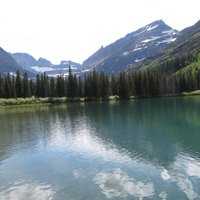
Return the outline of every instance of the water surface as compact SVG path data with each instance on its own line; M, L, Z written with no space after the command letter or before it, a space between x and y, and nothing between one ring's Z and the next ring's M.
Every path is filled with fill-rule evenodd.
M174 199L178 200L187 199L200 199L200 97L189 97L185 98L153 99L130 101L111 102L82 104L73 104L53 106L19 107L0 110L0 200L44 200L48 199L63 200L74 200L135 199Z

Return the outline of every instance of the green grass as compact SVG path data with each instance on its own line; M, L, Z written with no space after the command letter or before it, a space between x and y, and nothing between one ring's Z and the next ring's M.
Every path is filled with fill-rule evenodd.
M65 97L59 98L37 98L31 97L33 98L11 98L7 99L3 98L0 98L0 106L6 106L17 105L34 104L47 104L62 103L66 102L66 98Z
M68 103L72 102L77 103L95 101L103 101L107 100L110 101L119 100L119 97L117 96L111 96L107 98L95 98L91 97L87 98L75 98L59 97L55 97L37 98L33 98L35 97L29 98L11 98L7 99L3 98L0 98L0 106L9 106L30 105L51 104L57 104Z
M120 97L116 95L117 96L110 96L107 98L75 98L59 97L55 97L37 98L33 98L35 97L29 98L9 98L11 99L0 98L0 107L12 106L16 106L35 105L49 105L54 104L71 103L69 102L76 103L88 102L97 101L117 101L122 99ZM195 90L197 91L185 92L181 93L183 94L177 95L171 95L174 96L187 96L200 95L200 90ZM133 100L137 97L132 96L128 99L131 100ZM164 97L166 96L161 96Z
M184 97L185 96L189 96L200 95L200 90L194 90L196 91L187 92L183 92Z

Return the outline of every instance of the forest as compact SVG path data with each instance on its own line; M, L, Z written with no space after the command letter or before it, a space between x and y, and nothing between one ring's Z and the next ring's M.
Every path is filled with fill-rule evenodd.
M16 76L9 73L3 77L0 76L0 98L17 98L24 97L22 98L33 97L58 97L81 98L85 97L102 98L106 99L110 96L118 95L121 98L128 98L132 96L137 97L154 97L176 95L183 93L200 89L200 70L198 67L194 68L191 67L186 71L181 70L175 73L168 74L165 70L151 69L133 71L130 73L123 71L118 75L109 77L102 72L98 73L94 70L82 77L78 77L77 75L72 73L70 66L67 78L61 75L56 78L48 77L45 73L37 75L36 79L28 79L28 73L26 72L21 76L19 71L16 72Z

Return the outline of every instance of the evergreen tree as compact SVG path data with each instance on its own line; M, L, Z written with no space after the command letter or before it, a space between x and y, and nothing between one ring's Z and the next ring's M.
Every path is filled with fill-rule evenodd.
M71 70L71 68L69 65L69 69L67 83L67 97L74 98L76 94L76 88L77 90L76 86L75 79L76 76L73 76L73 74Z
M30 93L30 87L29 83L28 76L27 72L25 72L23 78L23 97L26 98L31 96Z
M8 75L5 77L4 82L5 87L4 90L5 88L4 95L5 93L5 98L11 98L12 96L12 84L10 74L9 72Z
M56 91L55 82L54 78L51 78L50 81L50 89L49 96L51 97L55 97L56 95Z
M111 80L111 91L112 95L118 95L118 83L114 76L115 75L112 75Z
M16 93L16 97L22 97L23 95L22 90L22 86L20 74L19 70L17 70L16 74L15 89Z
M37 97L41 97L41 86L40 81L41 83L40 79L40 75L38 74L37 74L36 79L36 91L35 96Z
M11 93L12 98L16 98L16 94L15 83L15 78L13 74L12 76L12 85L11 83L12 91L12 95Z
M83 84L81 78L82 77L79 77L78 82L78 89L77 96L81 98L82 97L84 97Z
M35 96L36 90L36 85L34 81L32 80L30 80L29 84L30 90L30 94L31 96Z
M97 75L95 68L92 73L92 78L91 76L92 81L91 85L92 89L92 97L94 97L98 98L99 96L99 78L98 73Z
M74 97L77 97L78 91L78 83L76 74L74 74L73 86L74 94L73 93Z
M104 98L108 98L110 90L109 80L107 76L106 76L102 71L100 75L99 88L100 97Z
M45 80L44 74L41 74L40 77L40 97L46 97L46 93Z
M56 85L56 96L61 97L62 97L66 96L66 92L64 91L66 90L65 87L66 89L65 84L66 86L64 78L62 76L58 76L57 78Z
M123 98L128 98L129 96L129 90L128 85L127 78L124 71L120 73L119 78L119 96Z

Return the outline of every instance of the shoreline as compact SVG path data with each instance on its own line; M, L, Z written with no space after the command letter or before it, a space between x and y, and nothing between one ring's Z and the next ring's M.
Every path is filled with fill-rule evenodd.
M37 98L33 97L27 98L10 98L8 99L0 98L0 108L12 107L21 106L28 106L47 105L52 105L68 103L76 103L93 102L112 101L127 100L146 99L160 98L179 97L195 96L200 95L200 90L195 90L197 91L188 92L184 92L181 94L175 94L158 96L146 97L140 97L132 96L128 98L121 98L118 96L110 96L107 98L97 98L93 97L89 98L88 97L84 98L77 98L57 97L53 97Z

